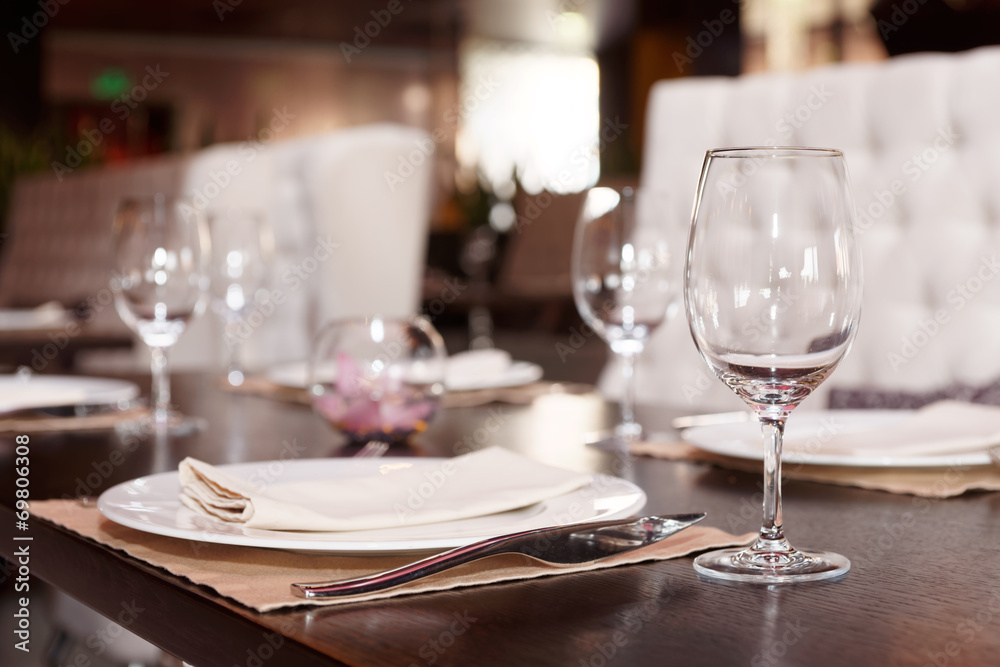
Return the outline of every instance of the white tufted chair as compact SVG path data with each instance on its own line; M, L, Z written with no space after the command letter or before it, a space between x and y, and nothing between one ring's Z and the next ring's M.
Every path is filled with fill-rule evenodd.
M414 314L419 308L420 289L431 203L432 141L424 130L394 125L369 125L269 144L220 144L186 156L163 156L105 168L82 169L60 180L48 174L19 181L9 213L10 242L4 244L4 259L0 273L0 306L33 306L53 299L70 305L91 297L98 309L91 334L126 332L110 301L109 281L111 220L120 198L162 192L204 197L206 207L224 210L231 205L261 210L273 228L276 252L270 275L270 291L279 291L284 300L259 321L244 343L246 364L253 369L279 362L306 358L316 328L328 319L376 313L388 316ZM170 353L171 366L176 370L222 368L223 329L219 318L208 311L187 330ZM148 367L148 351L139 343L129 353L81 353L84 371L134 370ZM386 175L398 173L404 161L406 178L388 183Z
M708 148L753 145L796 145L840 148L847 159L861 229L865 270L865 300L861 326L852 352L817 394L829 394L831 388L859 388L918 393L955 385L982 386L1000 380L1000 135L1000 48L991 47L958 54L916 54L874 64L839 65L792 73L664 81L655 85L650 97L641 185L666 191L674 201L673 214L689 220L704 153ZM740 409L743 404L712 375L694 348L682 311L677 318L655 334L638 370L637 398L641 403L666 404L689 412ZM602 389L614 396L620 391L617 371L612 365L602 375ZM828 396L808 398L803 408L826 408Z

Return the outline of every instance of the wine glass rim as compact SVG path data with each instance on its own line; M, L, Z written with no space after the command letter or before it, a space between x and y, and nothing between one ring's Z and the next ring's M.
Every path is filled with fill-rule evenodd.
M707 152L708 156L714 158L779 158L802 157L814 157L819 158L828 157L842 158L844 154L840 150L831 148L819 147L791 146L743 146L741 147L727 147L712 149Z

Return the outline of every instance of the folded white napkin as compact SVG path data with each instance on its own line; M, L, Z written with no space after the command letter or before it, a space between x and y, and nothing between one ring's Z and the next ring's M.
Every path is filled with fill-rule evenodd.
M482 349L459 352L448 357L446 368L446 384L450 387L461 387L473 384L480 380L492 378L505 372L510 368L512 362L510 354L505 351L496 349Z
M49 302L32 309L0 309L0 330L23 330L42 329L58 327L68 321L69 315L65 308L58 302Z
M587 484L592 476L541 464L499 447L492 447L443 461L433 468L399 460L386 461L370 476L276 484L262 488L196 459L186 458L180 463L181 501L194 511L257 529L300 531L338 531L365 530L450 521L512 510L570 492Z
M1000 408L955 401L940 401L915 411L910 415L882 426L855 432L834 434L827 438L819 437L820 449L811 453L875 456L911 456L940 455L981 450L1000 444ZM803 443L789 442L789 451L801 451ZM818 438L811 438L814 448Z

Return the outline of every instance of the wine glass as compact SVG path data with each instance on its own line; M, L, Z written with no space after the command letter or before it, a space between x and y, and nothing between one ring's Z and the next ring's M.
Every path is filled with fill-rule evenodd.
M851 563L838 553L797 551L783 535L780 483L782 437L787 416L832 373L852 345L859 321L862 296L862 271L859 241L855 233L854 207L843 155L837 150L808 148L735 148L708 151L703 167L690 237L685 283L685 300L690 329L698 350L715 374L751 407L761 425L764 443L764 492L762 529L754 544L745 550L729 549L703 554L694 561L697 571L709 577L729 580L776 583L824 579L846 574Z
M681 271L675 270L682 256L683 230L667 213L663 196L651 190L636 190L628 186L620 191L605 187L596 187L586 193L575 231L572 261L572 284L576 307L585 323L595 331L621 360L624 386L620 402L621 420L614 430L614 437L597 444L616 448L641 437L644 431L634 416L635 364L653 331L673 313L680 295Z
M241 386L245 378L242 350L248 328L245 323L245 318L255 305L256 295L267 284L267 270L273 255L273 239L270 229L260 212L230 206L227 210L210 210L207 214L211 240L211 308L223 320L224 328L226 378L231 386Z
M309 392L314 409L350 440L348 445L362 445L373 440L389 443L402 442L414 433L423 431L436 413L444 390L446 363L445 346L440 335L427 319L419 316L411 318L383 318L378 316L330 322L318 334L310 364Z
M209 278L206 263L210 243L203 214L188 201L158 194L154 196L122 200L115 213L113 229L113 272L111 284L114 293L116 309L125 324L137 334L150 349L152 378L151 393L152 420L145 425L158 431L185 432L197 427L199 422L179 415L171 407L167 352L176 342L191 320L202 313L206 304Z

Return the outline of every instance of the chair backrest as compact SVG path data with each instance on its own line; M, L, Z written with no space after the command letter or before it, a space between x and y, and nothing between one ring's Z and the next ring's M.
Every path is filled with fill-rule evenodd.
M307 357L317 328L326 320L369 314L396 316L417 313L431 202L432 140L423 130L391 125L372 125L266 145L222 144L183 157L165 156L120 166L88 169L59 178L47 176L28 178L18 184L9 218L10 237L0 269L0 306L31 306L55 299L70 305L97 295L108 296L111 222L115 205L123 197L161 192L191 196L198 207L223 210L232 205L261 211L272 226L276 251L269 281L273 302L252 308L244 334L245 361L250 368ZM221 319L208 312L191 324L171 352L172 367L179 369L220 369L223 357L223 331ZM100 312L100 326L118 334L124 329L110 304ZM145 347L139 344L131 359L137 368L149 363Z
M821 390L864 386L888 390L925 391L952 384L982 385L1000 379L1000 347L993 342L1000 320L1000 275L1000 84L1000 48L991 47L958 54L917 54L874 64L837 65L794 73L674 80L657 83L650 95L641 185L667 191L676 203L674 214L689 219L705 150L717 147L747 145L792 145L834 147L844 151L852 180L865 264L865 302L861 326L852 352ZM693 346L682 311L677 318L655 334L638 372L639 401L670 404L687 410L736 408L741 404L708 370ZM616 374L608 368L601 385L610 394L616 393ZM825 400L813 398L805 404L822 408Z

